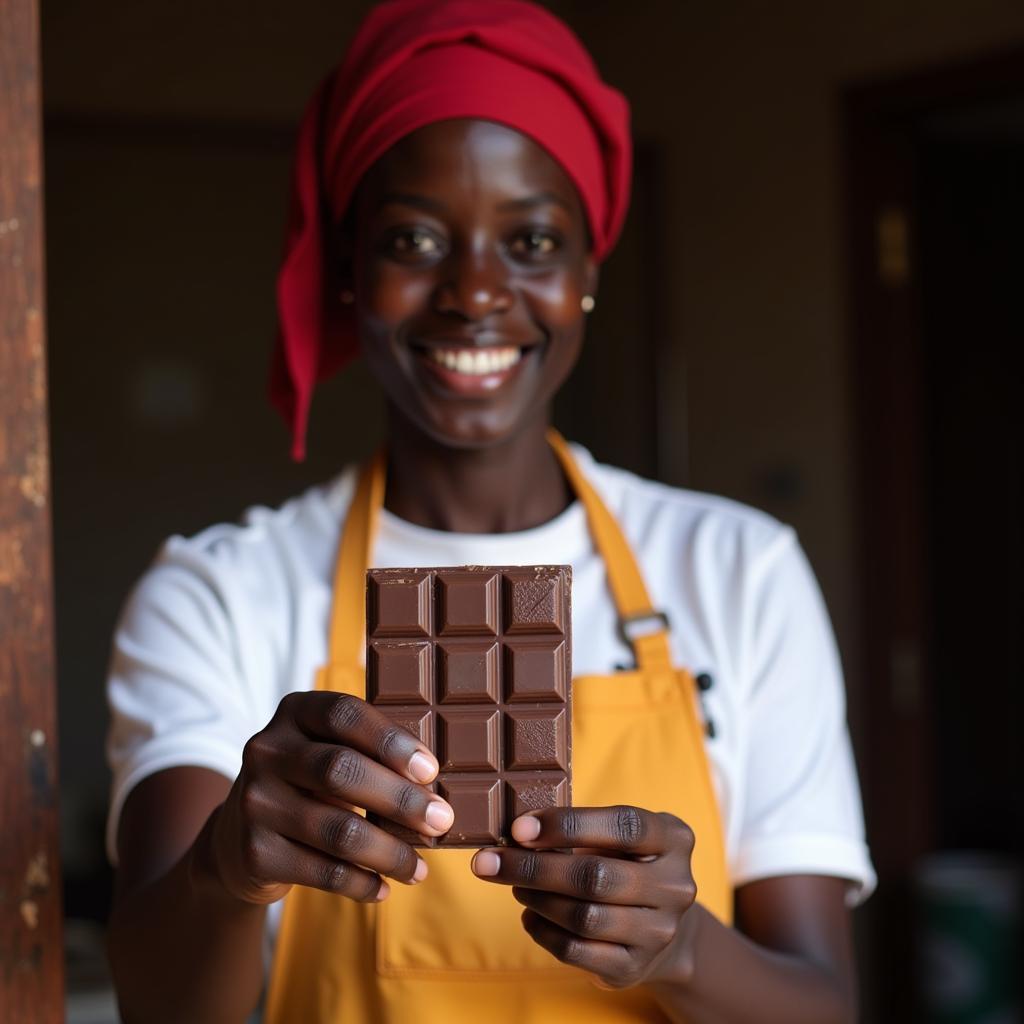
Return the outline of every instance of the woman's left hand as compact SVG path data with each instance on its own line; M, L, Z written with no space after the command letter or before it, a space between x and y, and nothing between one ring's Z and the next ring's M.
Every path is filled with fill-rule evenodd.
M673 980L675 964L690 936L684 920L697 895L690 862L695 838L690 828L677 817L629 806L598 808L550 808L519 817L512 825L512 836L523 847L487 848L474 855L473 873L488 881L513 886L513 895L524 907L523 924L530 937L561 961L592 973L600 984L613 988L624 988L642 983Z

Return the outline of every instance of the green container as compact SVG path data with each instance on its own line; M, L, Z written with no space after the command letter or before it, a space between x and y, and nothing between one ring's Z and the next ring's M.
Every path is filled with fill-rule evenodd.
M1021 873L1017 864L991 854L969 852L951 852L932 855L917 868L916 881L921 957L919 975L924 1020L930 1024L1021 1024L1021 997L1019 948Z

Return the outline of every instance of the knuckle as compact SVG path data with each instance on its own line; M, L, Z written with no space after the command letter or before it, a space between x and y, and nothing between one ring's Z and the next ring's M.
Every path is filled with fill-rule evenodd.
M353 871L346 863L335 861L326 861L319 866L319 876L317 887L329 892L344 893L349 887Z
M363 781L365 774L365 766L356 751L344 748L331 751L326 759L324 780L330 788L343 792L357 786Z
M579 862L574 868L574 878L575 888L583 894L585 898L598 900L609 895L614 887L615 881L613 871L605 860L593 857L580 858Z
M242 865L246 873L252 878L261 876L264 857L265 843L258 830L252 829L247 832L243 840L241 852Z
M606 918L607 912L602 905L590 902L576 903L573 913L573 931L586 936L595 936L600 933Z
M666 887L670 898L675 905L687 908L695 902L697 895L697 886L692 878L679 877L670 880Z
M389 873L391 877L406 880L411 879L415 873L418 857L410 846L403 843L397 849L392 869Z
M528 851L520 858L517 873L519 879L522 885L528 888L539 878L541 872L542 866L540 855L534 851Z
M397 759L401 753L404 745L404 740L411 736L408 732L396 726L389 726L382 731L375 746L377 760L384 763Z
M565 838L569 841L567 845L573 845L571 841L575 839L583 833L584 825L582 817L576 810L570 808L562 811L560 825Z
M661 916L650 928L650 935L653 940L655 946L659 949L665 948L675 937L677 930L677 922L667 917Z
M258 785L251 781L245 781L240 784L238 792L238 804L243 820L252 821L259 818L263 807L263 799Z
M667 812L662 812L661 816L671 834L674 834L685 848L692 851L695 841L695 837L693 831L687 824L677 817Z
M622 844L631 846L639 843L645 838L646 826L643 816L637 808L632 806L621 806L616 809L614 822L614 826L617 838Z
M394 808L399 817L407 817L412 814L418 803L422 798L421 791L409 783L397 787L394 796Z
M583 942L570 936L564 938L560 941L557 953L558 959L567 964L574 965L580 965L586 960L586 947Z
M323 824L322 836L328 848L346 855L351 855L357 852L363 847L365 840L363 819L353 814L328 816Z
M364 716L364 705L362 701L348 694L340 694L334 700L328 710L328 722L334 732L341 734L345 734L356 729L362 721Z
M242 758L243 765L249 768L260 763L269 752L269 745L262 731L249 738L243 747Z
M282 718L289 718L293 717L297 708L299 693L291 692L282 697L273 716L273 720L279 720Z

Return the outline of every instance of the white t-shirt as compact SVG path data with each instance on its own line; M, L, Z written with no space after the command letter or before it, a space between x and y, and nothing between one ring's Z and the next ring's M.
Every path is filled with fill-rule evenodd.
M808 872L850 879L850 903L866 898L876 882L864 840L860 798L845 719L843 682L834 639L819 590L792 529L757 511L724 499L671 488L595 462L586 450L573 446L582 470L616 516L636 554L655 606L668 613L675 663L714 678L703 704L716 729L706 746L722 811L732 885L772 876ZM116 631L108 691L113 720L107 748L114 776L107 845L113 860L118 817L126 795L143 777L173 766L203 766L235 778L245 741L267 724L285 693L312 688L315 670L325 662L336 548L356 478L352 466L331 483L313 488L277 510L253 508L239 525L218 525L191 539L171 537L130 597ZM525 532L471 536L426 529L382 513L373 560L380 567L570 563L573 568L573 653L575 674L609 673L632 659L619 638L603 562L594 549L582 507L577 501L551 522Z

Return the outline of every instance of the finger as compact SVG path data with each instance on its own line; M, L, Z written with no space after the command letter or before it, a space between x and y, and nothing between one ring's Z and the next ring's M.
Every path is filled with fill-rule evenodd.
M569 932L582 938L615 943L625 946L637 945L646 947L663 948L675 934L666 916L648 908L624 906L586 901L549 893L515 887L512 894L519 903Z
M691 849L693 844L692 832L682 821L669 814L657 813L627 805L595 808L553 807L535 811L516 819L511 826L512 837L521 844L534 848L596 848L626 853L632 856L656 856L681 847Z
M631 982L636 967L628 949L620 944L581 938L528 909L523 911L522 922L525 930L536 943L550 952L561 962L592 973L603 981L612 983L608 987L620 987Z
M357 865L406 883L415 883L426 877L427 865L411 846L349 810L336 808L300 794L281 784L284 798L275 800L263 819L268 827L289 838L334 858Z
M647 906L649 897L645 898L649 883L644 885L644 866L630 861L605 857L547 851L538 851L507 847L499 849L491 848L479 851L473 858L472 869L477 876L491 882L555 893L588 901L619 904L627 906Z
M300 788L370 810L421 834L435 837L447 831L454 820L454 812L447 802L423 786L412 783L370 757L350 747L333 744L308 742L293 750L278 751L274 767L281 778Z
M435 778L439 769L437 759L425 745L370 704L351 695L318 691L288 695L280 705L282 712L290 714L298 727L310 737L346 745L416 782L427 783Z
M359 902L378 902L386 898L390 891L388 884L377 874L357 866L325 855L320 852L278 834L268 840L268 860L272 860L276 866L275 874L280 876L278 880L288 884L297 884L344 896Z

